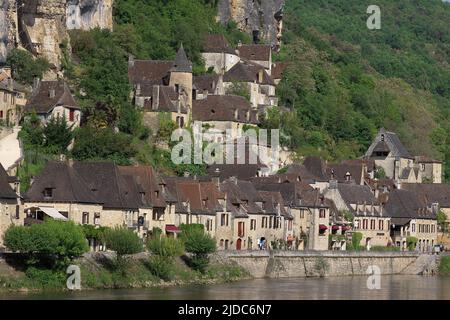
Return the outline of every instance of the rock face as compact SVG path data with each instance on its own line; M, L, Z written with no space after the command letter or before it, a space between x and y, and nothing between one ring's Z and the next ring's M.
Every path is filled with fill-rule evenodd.
M6 0L0 0L0 64L5 62L6 60L7 49L8 39L8 21L7 17L8 9L8 4Z
M67 29L78 29L87 30L98 27L102 29L107 29L112 30L113 24L112 14L113 0L67 0L67 6L66 13Z
M15 47L23 47L36 56L45 57L53 66L53 71L59 71L62 52L61 43L69 38L67 30L74 29L90 30L97 27L102 28L112 29L113 21L112 14L113 0L0 0L0 63L5 62L7 49Z
M37 56L43 56L58 70L60 66L61 49L60 44L69 37L65 26L66 4L65 0L27 0L18 8L18 21L20 44L28 50Z
M285 0L219 0L218 11L218 18L222 24L227 24L230 20L237 23L239 29L252 35L255 44L261 40L272 45L275 50L279 49L281 43L282 25L283 9Z

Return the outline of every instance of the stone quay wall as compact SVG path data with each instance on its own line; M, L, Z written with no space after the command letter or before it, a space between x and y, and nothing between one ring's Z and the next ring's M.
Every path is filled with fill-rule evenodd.
M232 261L236 263L245 269L255 278L275 278L298 277L339 276L344 276L367 275L369 266L375 266L379 268L382 275L401 274L436 274L436 256L424 255L414 252L349 252L325 251L321 252L301 251L294 252L290 251L240 251L221 251L214 255L213 259Z

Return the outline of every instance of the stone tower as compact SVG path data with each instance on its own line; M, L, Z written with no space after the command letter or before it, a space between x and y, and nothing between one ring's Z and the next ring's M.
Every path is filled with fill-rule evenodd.
M182 99L185 99L185 104L188 108L190 114L192 110L192 100L193 78L192 63L188 59L182 44L181 45L176 55L174 63L170 71L170 78L169 85L175 88L180 95Z

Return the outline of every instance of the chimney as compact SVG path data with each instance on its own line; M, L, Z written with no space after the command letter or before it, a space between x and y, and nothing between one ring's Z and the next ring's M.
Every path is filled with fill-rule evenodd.
M159 101L160 87L158 85L154 85L156 86L153 86L152 99L152 110L158 110L159 106Z
M40 78L36 77L33 80L33 92L38 90L38 89L40 85Z
M4 71L7 75L9 79L10 78L12 77L11 72L11 68L9 67L3 67L3 73Z
M135 61L134 56L130 54L129 57L128 62L128 66L129 68L134 67L134 63Z
M264 70L262 68L260 71L259 69L258 76L258 83L262 83L263 81L263 74Z
M139 82L138 84L136 84L135 94L136 96L140 96L141 94L141 86Z

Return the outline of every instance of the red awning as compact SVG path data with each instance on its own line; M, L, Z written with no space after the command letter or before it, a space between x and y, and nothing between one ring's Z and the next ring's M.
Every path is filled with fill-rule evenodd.
M333 225L332 228L332 230L339 230L339 226L335 225Z
M342 226L342 231L346 231L350 229L350 228L346 226Z
M328 227L322 224L319 225L319 230L327 230L328 228Z
M178 233L182 231L176 226L174 225L166 225L165 230L166 228L166 232Z

